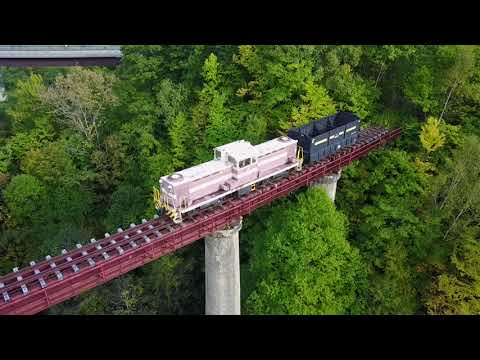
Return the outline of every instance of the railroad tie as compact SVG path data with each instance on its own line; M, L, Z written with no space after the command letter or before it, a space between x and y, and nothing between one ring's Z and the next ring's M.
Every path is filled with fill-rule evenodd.
M6 303L10 301L10 297L7 291L4 291L2 292L4 300ZM4 283L0 283L0 289L4 288Z
M76 265L78 264L73 264L72 266L72 270L73 269L75 273L79 271L80 270L78 266ZM67 262L72 262L72 258L69 256L66 258Z
M39 277L38 280L42 289L46 287L47 285L43 277ZM40 273L40 270L37 268L34 269L34 274L37 275L41 274ZM36 265L35 261L31 261L30 264L32 267Z
M59 270L55 270L55 274L56 274L58 280L62 280L64 279L63 275Z
M26 284L22 284L21 286L22 294L25 295L29 293L27 292L29 292L27 287Z
M63 276L59 270L56 270L54 271L56 275L58 280L62 280L63 278ZM53 269L57 268L55 262L51 262L53 263L50 263L50 267ZM45 257L47 261L49 261L51 260L51 256L49 255L48 255Z

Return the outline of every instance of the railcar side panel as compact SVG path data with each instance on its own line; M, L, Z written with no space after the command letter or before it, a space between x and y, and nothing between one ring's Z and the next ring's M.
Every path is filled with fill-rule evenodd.
M232 173L231 169L227 169L212 174L204 177L201 179L194 181L189 184L189 204L209 194L211 194L221 190L221 185L228 181L231 177Z

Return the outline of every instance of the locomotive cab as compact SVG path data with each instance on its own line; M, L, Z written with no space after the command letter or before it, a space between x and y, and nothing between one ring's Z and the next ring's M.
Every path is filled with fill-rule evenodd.
M223 185L223 189L227 189L235 187L239 184L245 183L253 180L258 177L258 169L257 164L258 152L250 142L244 140L240 140L215 148L214 151L214 157L216 160L224 162L231 166L232 172L232 178Z
M234 142L218 147L214 149L214 159L217 160L223 161L230 164L236 169L242 168L256 163L258 155L258 153L255 148L248 142L244 140Z

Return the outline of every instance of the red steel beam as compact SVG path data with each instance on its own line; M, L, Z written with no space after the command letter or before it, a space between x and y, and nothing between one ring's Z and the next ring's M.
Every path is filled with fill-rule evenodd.
M203 210L195 215L188 215L182 224L175 224L166 217L156 218L87 245L83 246L59 256L43 261L0 278L0 315L22 315L35 314L128 272L160 257L192 243L215 231L226 227L236 218L247 215L258 208L290 193L344 167L376 148L397 137L402 133L400 129L389 131L382 128L370 128L362 131L356 144L312 166L308 166L303 169L275 182L271 181L263 184L256 191L241 198L230 198L221 205ZM22 285L26 286L27 292L22 291ZM45 284L42 288L42 279ZM76 272L73 265L77 266Z

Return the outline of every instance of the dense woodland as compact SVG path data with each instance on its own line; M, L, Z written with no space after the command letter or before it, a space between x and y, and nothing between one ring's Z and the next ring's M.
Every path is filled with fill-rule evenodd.
M357 113L365 126L373 124L403 128L403 136L393 144L374 152L343 170L338 186L336 204L331 203L322 189L302 190L246 217L240 237L241 255L242 314L480 314L480 46L203 46L169 46L123 46L123 62L118 68L1 68L0 72L7 99L0 104L0 275L65 249L154 215L152 188L163 175L211 159L213 147L242 138L255 144L285 133L287 129L342 110ZM199 241L182 250L151 263L124 276L46 311L50 314L204 314L204 241Z

